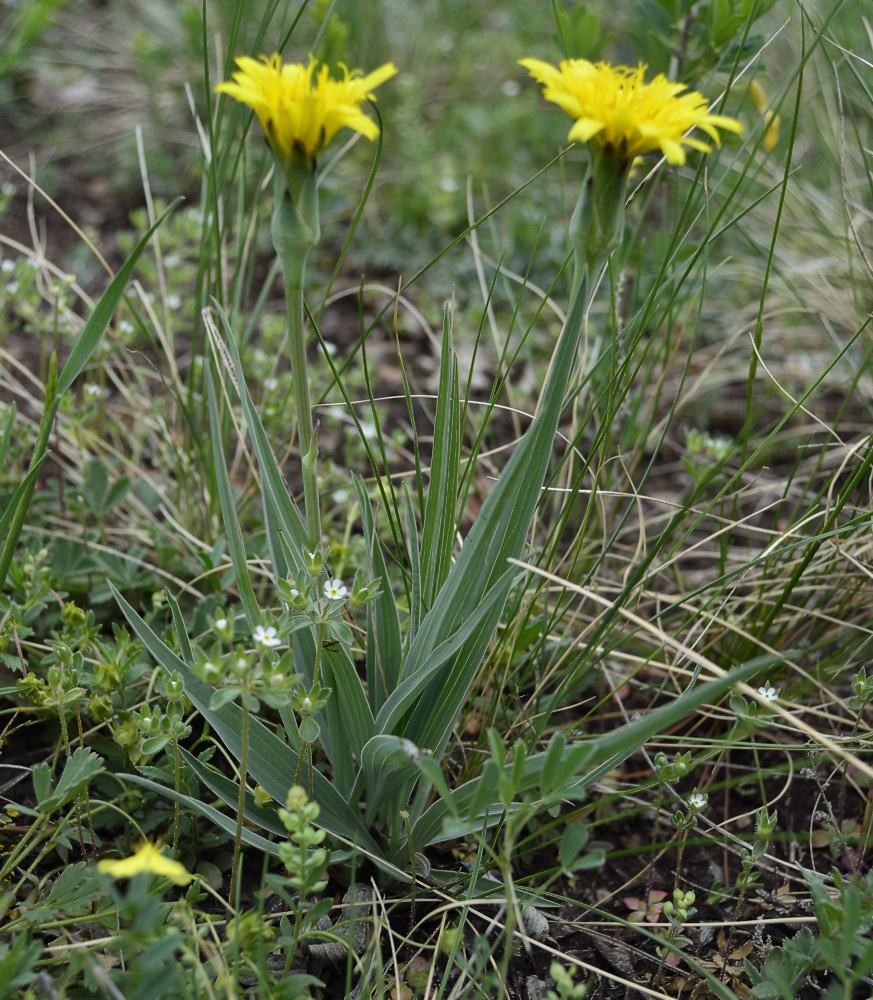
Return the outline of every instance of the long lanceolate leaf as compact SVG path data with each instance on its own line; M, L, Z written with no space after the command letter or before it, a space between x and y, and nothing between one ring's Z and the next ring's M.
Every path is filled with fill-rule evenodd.
M421 603L425 610L430 609L438 592L450 570L455 538L455 516L458 495L461 448L460 407L458 388L457 360L451 348L450 319L447 309L444 320L439 389L434 430L430 480L421 533Z
M181 659L177 657L110 583L110 587L124 615L148 651L166 672L178 671L183 679L186 694L206 721L221 737L230 753L238 760L241 755L242 710L235 703L227 704L216 710L209 707L214 688L199 679ZM284 802L289 787L293 784L299 761L298 754L255 718L250 718L249 731L248 772L251 778L279 802ZM342 795L318 770L312 772L314 794L321 808L318 825L356 845L376 857L381 857L381 852L362 824L359 816Z
M480 511L457 558L412 643L403 668L402 680L426 668L434 648L448 635L452 635L473 615L484 597L506 573L508 559L520 556L541 491L566 393L576 359L587 299L585 287L576 290L554 357L541 408L518 445ZM419 746L441 754L500 618L509 589L506 585L506 593L452 661L433 681L402 734Z

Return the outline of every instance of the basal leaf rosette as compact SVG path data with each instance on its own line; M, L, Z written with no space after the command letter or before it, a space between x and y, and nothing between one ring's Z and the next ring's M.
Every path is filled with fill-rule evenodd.
M568 136L568 140L586 142L592 147L608 150L618 159L628 161L646 153L660 151L670 164L685 164L685 146L706 153L712 148L707 142L688 134L694 128L700 129L717 145L721 144L718 129L739 133L743 127L734 118L710 113L706 99L699 92L687 90L684 84L669 81L662 73L646 84L644 64L634 68L577 60L565 60L557 67L539 60L527 58L519 61L543 87L544 97L562 108L574 121Z
M377 124L363 112L362 105L375 98L372 91L398 72L392 62L388 63L368 74L341 65L342 79L332 78L328 65L320 64L312 57L306 65L298 63L283 63L279 53L258 60L245 56L236 59L238 71L233 74L233 82L224 82L215 87L216 93L225 93L253 109L259 120L273 155L286 177L295 168L314 170L318 157L341 129L349 128L372 140L380 134Z

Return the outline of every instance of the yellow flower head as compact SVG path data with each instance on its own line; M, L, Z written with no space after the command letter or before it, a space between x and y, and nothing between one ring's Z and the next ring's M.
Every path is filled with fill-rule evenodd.
M684 145L705 153L711 150L709 145L686 134L693 128L701 128L718 146L719 140L718 128L740 133L743 129L738 121L728 117L710 114L704 96L694 91L686 91L684 84L671 82L661 73L648 83L644 81L645 65L640 65L637 69L581 60L565 60L558 68L533 58L519 61L544 88L544 98L557 104L575 120L567 138L610 149L626 161L642 154L660 150L670 164L684 164L685 158Z
M116 878L130 878L135 875L144 872L167 877L175 884L181 886L188 885L193 879L182 864L164 856L159 845L145 840L133 855L127 858L118 860L102 860L98 862L98 869Z
M221 83L214 88L217 93L225 93L252 108L258 117L274 156L286 172L294 163L310 167L340 129L348 127L373 140L379 135L378 125L363 113L360 106L373 97L372 91L398 71L391 62L364 76L360 70L350 71L342 65L343 80L332 79L328 65L317 66L317 61L312 57L307 65L288 63L283 65L279 53L270 57L262 56L260 61L245 56L237 59L238 72L233 74L233 82Z
M758 111L762 116L766 133L764 141L764 147L767 152L772 151L778 143L779 135L780 117L770 110L767 95L757 80L752 80L749 87L749 95Z

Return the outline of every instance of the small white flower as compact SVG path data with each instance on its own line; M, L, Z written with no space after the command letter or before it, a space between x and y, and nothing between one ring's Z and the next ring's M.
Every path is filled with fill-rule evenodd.
M10 281L6 287L7 292L11 295L13 295L17 293L19 289L19 283L16 281Z
M704 793L695 790L688 798L687 802L690 810L694 813L702 812L707 807L708 801L708 796Z
M336 355L338 351L338 347L335 343L326 341L324 343L324 347L328 354L332 357Z
M521 90L520 84L515 80L505 80L500 89L505 96L512 97L517 96Z
M768 680L765 684L757 689L760 696L765 700L769 702L774 702L778 699L779 691L772 686Z
M166 301L167 308L174 311L179 309L182 305L182 298L177 294L168 294Z
M253 633L253 638L256 644L262 645L266 648L272 648L281 644L281 640L277 636L277 631L274 627L270 626L266 628L262 626L256 626Z
M452 175L445 175L441 177L439 184L441 190L447 193L452 193L458 190L458 182Z
M117 325L117 331L123 335L131 335L134 331L133 324L127 320L121 320Z
M7 274L12 272L15 268L15 264L12 260L4 259L0 265L0 268L2 268L2 272Z
M206 661L203 665L202 669L204 678L208 681L221 675L221 670L219 666L211 661Z
M227 629L228 622L226 618L220 618L215 621L215 628L220 631Z
M97 399L106 395L105 390L98 385L93 383L86 383L83 387L83 394L86 399Z
M266 391L271 393L275 391L278 387L279 383L277 378L273 377L266 377L263 384Z
M331 600L342 600L347 594L347 589L342 583L341 579L336 579L324 583L324 592L326 597Z
M346 503L349 501L350 495L348 490L344 488L336 488L331 494L331 499L336 503L341 505Z

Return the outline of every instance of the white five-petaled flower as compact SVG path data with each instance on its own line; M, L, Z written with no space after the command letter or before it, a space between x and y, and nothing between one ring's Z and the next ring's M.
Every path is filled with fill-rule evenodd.
M347 595L347 589L342 583L341 579L332 579L334 580L325 582L324 587L324 592L326 597L331 600L341 600Z
M757 690L760 696L768 702L775 702L778 697L779 691L771 685L768 680L764 685L760 686Z
M272 626L266 627L260 626L256 626L253 633L254 642L266 648L272 648L280 645L281 641L278 637L276 628Z
M688 798L687 802L690 809L693 813L701 812L706 808L708 801L708 796L704 793L695 790Z

